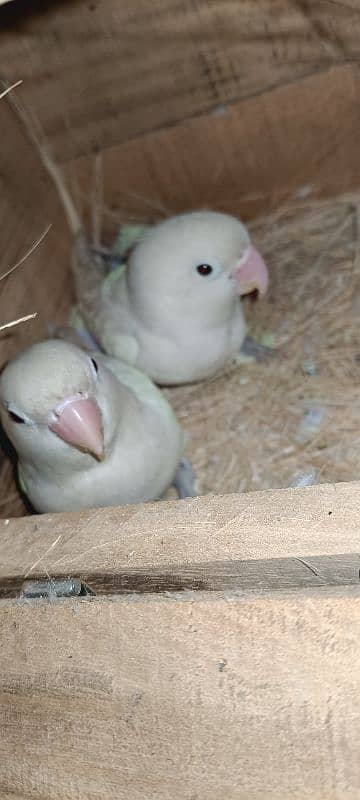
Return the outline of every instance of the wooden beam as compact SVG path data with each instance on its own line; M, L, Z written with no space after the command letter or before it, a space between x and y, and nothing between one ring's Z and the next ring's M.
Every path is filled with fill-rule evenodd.
M360 783L360 671L360 588L347 588L262 596L206 595L147 596L140 599L97 599L56 602L0 603L1 668L0 675L0 785L2 798L69 800L191 800L241 800L275 798L346 800L357 797Z
M150 568L162 573L182 569L187 565L196 565L196 569L213 562L247 561L348 554L357 554L359 550L360 508L360 482L330 485L320 485L307 488L257 492L224 496L205 496L188 500L151 503L143 505L91 510L72 514L50 514L0 521L1 556L0 579L34 577L48 574L53 577L67 575L101 575L137 573Z

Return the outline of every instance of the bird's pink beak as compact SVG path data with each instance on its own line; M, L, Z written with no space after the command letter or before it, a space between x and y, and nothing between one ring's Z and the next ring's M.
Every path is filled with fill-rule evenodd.
M236 265L232 273L232 277L236 280L238 293L243 296L257 289L260 296L265 295L268 287L269 280L267 267L259 252L251 244L245 252L241 260Z
M98 405L93 399L76 396L65 399L52 413L48 425L49 429L66 442L82 451L86 452L94 456L98 461L102 461L104 457L104 442L101 415Z

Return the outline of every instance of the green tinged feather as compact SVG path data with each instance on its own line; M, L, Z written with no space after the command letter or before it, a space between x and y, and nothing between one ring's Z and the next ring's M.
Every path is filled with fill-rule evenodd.
M122 278L126 270L127 266L125 262L124 262L109 273L105 278L102 283L101 290L102 297L105 299L113 294L114 287Z
M71 307L69 318L69 325L73 328L80 333L88 331L86 327L83 319L79 311L77 305Z
M18 480L19 486L23 494L25 494L27 497L28 493L27 488L25 482L21 473L20 467L18 467Z
M113 253L118 256L123 257L127 252L130 249L137 243L149 226L142 224L129 224L121 227L112 249Z

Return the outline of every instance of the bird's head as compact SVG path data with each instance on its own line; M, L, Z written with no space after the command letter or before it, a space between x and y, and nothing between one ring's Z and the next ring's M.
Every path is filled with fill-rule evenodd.
M257 289L260 296L265 294L268 284L268 271L262 257L252 244L246 228L239 220L226 214L208 211L198 211L172 217L147 230L129 258L128 282L132 301L139 304L140 311L145 314L148 307L157 301L166 313L183 312L188 315L201 313L215 322L236 299Z
M58 340L48 340L31 346L8 364L0 377L0 411L2 424L8 436L21 458L35 461L40 460L50 465L69 458L80 451L100 461L104 458L104 416L107 411L101 388L101 370L95 358L71 344Z

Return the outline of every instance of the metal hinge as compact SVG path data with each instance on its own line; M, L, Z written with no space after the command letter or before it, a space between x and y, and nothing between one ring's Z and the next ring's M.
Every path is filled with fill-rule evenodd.
M80 579L76 578L70 578L66 579L62 578L56 579L48 578L50 579L30 580L24 581L21 588L21 597L32 598L45 598L56 597L61 598L82 596L95 595L94 591Z

